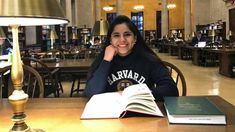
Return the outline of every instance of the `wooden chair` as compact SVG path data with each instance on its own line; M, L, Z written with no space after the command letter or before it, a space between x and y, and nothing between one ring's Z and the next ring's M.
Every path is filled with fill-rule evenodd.
M42 77L44 86L45 87L44 94L45 97L49 96L50 94L54 94L54 97L59 97L59 85L58 81L59 69L57 68L53 70L49 69L46 64L45 64L41 61L39 59L28 57L23 57L22 60L24 64L32 67L37 70Z
M54 61L61 60L61 59L64 60L65 59L65 55L63 51L57 49L53 49L48 51L47 51L45 55L43 56L44 60L46 58L54 58ZM58 78L59 89L62 91L63 94L64 89L63 91L63 87L61 81L61 76L59 73Z
M178 67L177 68L174 64L164 61L163 62L167 67L169 70L169 72L171 76L175 82L179 91L181 97L182 96L186 96L187 90L186 82L183 74Z
M84 93L81 93L85 90L83 89L81 89L81 84L85 84L87 80L87 73L85 72L83 73L76 73L72 74L72 85L70 93L70 96L71 98L76 91L77 95L81 95ZM82 49L84 50L80 50L74 57L75 61L77 59L90 59L92 56L93 50L91 49Z
M70 96L71 98L76 91L77 95L81 94L80 95L84 94L82 93L80 93L84 91L84 89L81 89L81 84L85 84L87 79L87 73L80 73L78 74L72 74L72 79L73 77L72 84L72 85L70 93ZM77 81L77 88L75 85Z
M24 91L24 92L28 94L30 98L34 98L37 97L42 98L44 95L44 88L43 81L39 73L33 68L26 65L23 65L24 75L23 85L22 88ZM8 67L0 68L0 90L1 88L4 92L4 96L2 97L7 97L12 93L13 89L14 91L10 76L11 68L11 66L6 66Z
M81 93L85 90L83 89L81 89L81 84L85 84L87 80L87 72L83 72L85 73L73 73L72 76L72 84L70 93L70 97L72 97L74 93L77 93L77 95L81 95L84 93ZM82 50L82 52L80 52L74 57L75 61L77 59L86 59L90 58L90 56L85 54L90 54L90 52L89 52L90 50Z

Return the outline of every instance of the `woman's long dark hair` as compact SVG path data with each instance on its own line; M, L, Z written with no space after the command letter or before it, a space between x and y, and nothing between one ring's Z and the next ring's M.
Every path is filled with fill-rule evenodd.
M95 60L91 66L90 70L88 74L88 78L89 80L92 76L93 72L96 70L103 59L105 51L105 48L111 44L111 35L116 25L122 24L125 23L129 29L133 32L135 37L136 37L136 43L133 48L132 51L132 52L136 52L141 55L144 56L153 56L156 60L160 60L158 56L153 52L153 50L148 47L145 42L143 38L135 25L128 17L123 15L120 15L116 17L109 27L109 28L106 40L104 44L103 48L101 52Z

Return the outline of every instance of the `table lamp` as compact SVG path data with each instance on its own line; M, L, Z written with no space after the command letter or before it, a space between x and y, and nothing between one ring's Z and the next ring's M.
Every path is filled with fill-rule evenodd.
M25 131L23 132L34 131L44 131L40 129L34 130L29 128L24 121L26 117L26 114L24 114L24 108L28 99L28 95L23 92L22 88L22 84L24 75L20 53L18 38L18 26L28 26L47 25L51 25L64 24L68 22L57 0L0 0L0 26L10 26L12 31L13 45L13 53L12 51L13 57L11 71L11 78L13 85L14 89L13 94L9 96L8 100L12 106L14 115L13 114L12 121L14 122L14 126L9 130L12 132L18 132Z
M78 39L77 33L76 32L72 32L72 39L74 40Z
M183 38L183 34L180 32L179 31L178 36L179 38Z
M232 43L233 41L233 33L230 29L228 32L229 42L232 48L234 47L234 43Z
M107 36L108 28L109 24L107 23L109 22L101 19L100 21L96 21L92 31L92 35L95 36L101 36L101 42L105 41L104 40L104 38L102 37Z
M55 38L56 39L58 39L58 36L56 32L54 27L52 27L50 31L50 36L49 37L51 40L51 48L52 50L54 46L53 46Z
M214 38L216 34L215 35L215 30L213 29L211 30L209 30L208 36L212 37L212 42L213 44L215 40L214 39L216 38Z
M195 37L195 32L192 32L191 36L192 38Z
M231 30L229 30L228 33L228 35L230 43L231 43L232 38L233 34Z

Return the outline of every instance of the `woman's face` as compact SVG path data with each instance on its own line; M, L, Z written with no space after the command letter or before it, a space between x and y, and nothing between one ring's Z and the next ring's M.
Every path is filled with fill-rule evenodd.
M136 40L136 36L135 38L134 34L128 27L124 22L123 24L119 24L115 26L113 31L111 35L111 44L115 47L116 47L118 55L123 56L125 56L131 53L131 52Z

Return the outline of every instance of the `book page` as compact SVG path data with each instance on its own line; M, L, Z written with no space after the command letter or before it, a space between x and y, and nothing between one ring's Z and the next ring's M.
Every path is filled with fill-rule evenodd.
M155 99L152 94L150 90L146 84L137 84L128 87L123 91L122 95L124 99L125 101L126 99L125 106L127 107L125 107L127 111L133 111L135 112L148 114L152 115L163 116L162 112L160 110L154 100L156 100Z
M93 96L86 105L86 106L81 117L81 119L104 118L119 118L120 114L123 112L124 108L122 96L117 92L111 92L107 93L99 94Z
M159 116L163 116L162 112L160 110L156 104L153 96L146 84L137 84L128 87L124 89L125 90L121 93L117 92L111 92L94 95L88 102L86 105L84 110L81 116L81 119L94 119L115 118L119 118L123 112L124 114L125 112L126 111L130 111L147 114Z
M135 95L139 95L148 94L152 100L153 99L155 98L153 97L150 90L146 84L134 84L136 85L132 85L124 89L123 93L122 91L122 95L124 98L137 97L139 97Z

